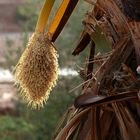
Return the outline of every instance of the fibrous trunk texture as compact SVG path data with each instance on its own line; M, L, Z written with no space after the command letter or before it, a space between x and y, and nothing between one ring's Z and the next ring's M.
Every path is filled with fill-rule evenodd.
M89 58L88 63L86 60L85 70L81 70L80 75L84 82L82 85L82 93L75 99L74 106L67 112L71 112L71 115L65 115L63 120L67 121L63 129L60 125L61 130L58 134L57 128L54 134L52 139L61 140L140 140L140 75L137 73L138 69L137 69L140 64L140 26L139 17L140 1L136 0L135 1L131 0L97 0L95 3L91 0L85 0L93 5L93 10L87 13L84 21L83 22L84 26L84 30L82 32L79 43L73 52L73 55L79 55L87 47L89 47ZM100 48L104 48L107 52L96 52Z

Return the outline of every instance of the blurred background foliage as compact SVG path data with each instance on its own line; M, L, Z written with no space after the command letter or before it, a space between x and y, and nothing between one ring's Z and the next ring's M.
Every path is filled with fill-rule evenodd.
M14 117L6 116L1 116L0 119L0 139L3 140L25 140L23 139L30 140L50 140L52 134L57 123L60 118L64 113L72 104L75 97L81 93L79 89L71 93L69 91L75 87L79 84L81 79L77 76L67 75L69 76L60 76L57 85L51 94L48 102L43 109L39 110L32 110L25 105L21 102L17 103L18 116ZM59 63L61 68L68 68L75 69L78 71L79 67L83 66L85 60L88 56L88 48L81 56L74 57L71 55L72 51L78 42L83 26L82 25L82 21L86 13L91 7L87 3L81 0L78 5L61 34L55 43L57 49L60 56L59 59ZM26 4L22 6L17 8L16 17L16 21L21 27L23 32L22 35L22 43L17 45L17 47L13 48L11 47L14 42L7 39L7 44L8 50L5 56L6 60L5 67L11 70L16 64L18 60L26 45L29 36L32 31L34 31L35 26L38 14L42 4L43 4L44 0L28 0ZM62 0L56 0L55 7L49 20L50 21L54 15L55 11Z

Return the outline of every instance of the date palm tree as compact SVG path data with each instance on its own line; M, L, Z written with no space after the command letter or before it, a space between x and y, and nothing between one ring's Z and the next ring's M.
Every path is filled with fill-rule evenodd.
M72 54L75 56L81 54L88 46L89 52L89 57L85 64L84 69L80 70L79 74L83 81L81 84L74 89L81 87L82 91L76 99L75 98L74 104L64 115L55 130L52 140L140 140L140 74L140 7L140 0L95 0L97 1L89 0L85 0L93 6L93 9L87 13L83 22L84 28L82 32L78 43ZM102 52L98 52L99 48L106 50Z

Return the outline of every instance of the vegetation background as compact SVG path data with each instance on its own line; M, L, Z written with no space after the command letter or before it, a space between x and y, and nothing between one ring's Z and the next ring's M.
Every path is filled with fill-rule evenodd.
M43 109L39 110L32 110L20 101L17 102L17 115L13 117L9 115L4 116L0 116L0 139L3 140L25 140L23 139L30 140L50 140L52 134L57 123L64 113L72 104L75 96L81 93L79 89L71 93L69 91L75 87L79 84L81 79L77 76L67 75L69 76L60 76L57 85L51 94L48 102ZM88 50L84 52L81 56L74 57L71 55L72 51L78 42L80 35L81 30L82 32L82 21L86 13L91 7L87 3L82 0L80 0L78 5L73 14L69 20L63 31L55 43L57 49L60 56L59 59L60 68L66 68L75 69L77 72L80 66L82 68L84 60L88 57ZM7 40L7 50L8 50L4 56L6 58L6 62L3 67L7 68L11 70L18 60L25 47L30 33L34 31L35 26L41 5L43 4L44 0L28 0L26 5L17 8L16 18L16 22L21 26L22 30L22 43L16 45L19 47L13 48L11 47L14 42ZM50 21L54 15L55 11L62 0L56 0L53 12L49 21Z

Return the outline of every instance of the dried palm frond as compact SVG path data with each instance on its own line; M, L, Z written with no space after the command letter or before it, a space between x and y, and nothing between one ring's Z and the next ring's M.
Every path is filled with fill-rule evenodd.
M73 52L73 55L77 55L81 53L91 42L90 49L89 59L85 66L84 75L82 72L82 77L85 81L74 89L74 90L82 86L82 93L76 98L74 103L75 109L75 113L71 112L71 118L65 123L60 126L59 127L60 132L55 132L54 136L51 140L123 140L140 140L140 101L139 99L140 81L138 73L139 73L140 57L140 48L139 44L140 36L139 29L140 31L140 22L138 22L139 10L138 12L140 1L126 0L98 0L94 2L91 0L85 0L89 3L93 5L93 10L87 13L84 22L84 29L81 36L77 46ZM101 53L96 55L97 47L103 48L107 48L105 53ZM133 14L129 15L129 14L134 7L136 7ZM137 19L131 17L136 13ZM128 1L128 5L126 4Z

